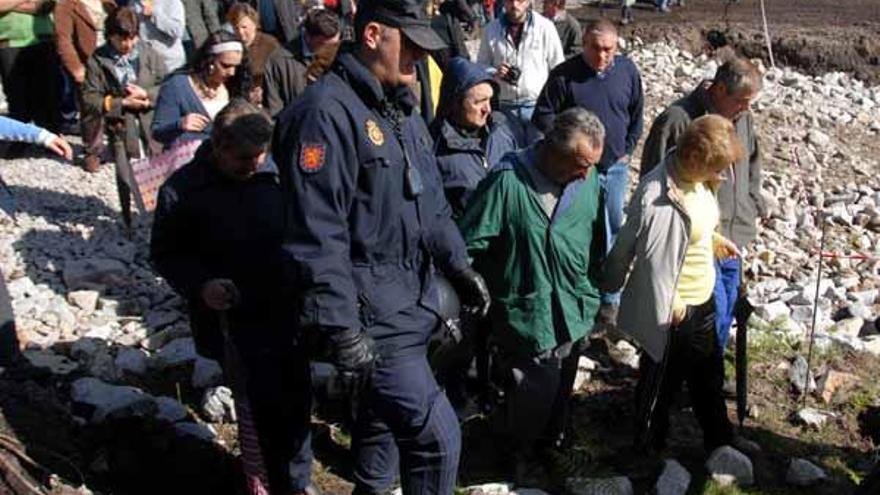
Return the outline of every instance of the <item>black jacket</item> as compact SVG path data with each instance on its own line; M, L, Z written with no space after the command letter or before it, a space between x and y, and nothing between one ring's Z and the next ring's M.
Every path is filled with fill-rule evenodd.
M292 338L285 316L291 298L284 298L281 264L281 245L283 226L283 211L281 191L276 173L268 171L258 173L247 180L239 181L225 177L215 168L209 140L198 149L194 160L173 174L160 189L151 238L150 255L156 270L189 304L192 329L199 353L216 358L223 355L216 313L206 308L201 302L200 291L205 282L218 278L231 279L238 288L241 298L239 304L229 311L230 326L237 346L245 352L249 348L281 343Z

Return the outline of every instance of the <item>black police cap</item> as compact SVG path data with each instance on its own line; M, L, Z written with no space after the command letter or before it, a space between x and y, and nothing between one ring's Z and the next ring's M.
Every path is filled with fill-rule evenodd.
M424 50L429 51L439 50L448 47L445 43L433 29L427 12L428 2L417 0L362 0L358 5L357 17L363 22L375 21L390 27L399 28L408 40Z

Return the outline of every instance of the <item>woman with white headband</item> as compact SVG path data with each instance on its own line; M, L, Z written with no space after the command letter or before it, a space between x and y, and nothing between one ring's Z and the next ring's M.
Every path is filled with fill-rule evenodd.
M252 83L245 56L245 47L237 35L224 31L218 31L210 36L199 49L188 67L170 77L162 84L157 103L151 128L153 138L167 148L180 141L208 139L211 131L211 124L216 114L232 99L239 96L247 96Z

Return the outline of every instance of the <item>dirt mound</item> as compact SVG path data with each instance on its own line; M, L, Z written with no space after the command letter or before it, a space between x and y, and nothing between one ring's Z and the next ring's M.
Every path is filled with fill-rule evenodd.
M880 3L873 0L767 0L765 7L775 60L778 65L796 67L814 76L831 71L846 71L872 85L880 84ZM688 0L684 8L676 8L669 14L656 13L651 5L641 3L636 6L636 23L622 30L628 36L634 35L648 41L676 41L683 47L695 52L701 49L703 33L710 29L719 29L725 32L733 45L749 58L761 58L769 65L769 58L764 37L759 0L749 0L733 3L722 0ZM584 7L575 13L580 19L603 16L618 18L618 8L607 2Z

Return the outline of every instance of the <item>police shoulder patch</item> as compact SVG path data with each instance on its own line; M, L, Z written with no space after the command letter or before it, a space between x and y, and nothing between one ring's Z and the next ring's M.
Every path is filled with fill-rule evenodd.
M321 143L303 143L301 146L299 161L300 168L303 172L310 173L314 173L320 170L324 166L326 154L325 145Z

